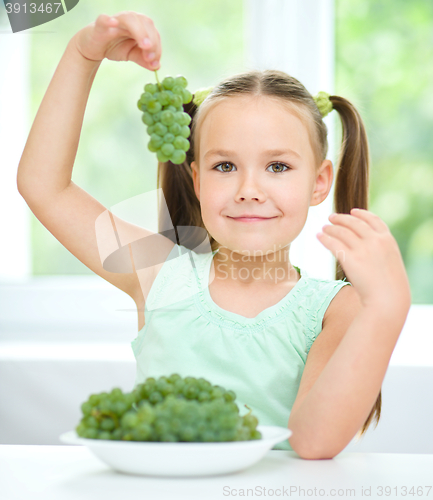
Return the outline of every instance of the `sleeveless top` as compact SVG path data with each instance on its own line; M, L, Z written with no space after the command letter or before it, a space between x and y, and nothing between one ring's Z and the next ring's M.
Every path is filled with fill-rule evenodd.
M240 416L248 413L247 405L258 419L260 425L275 425L287 428L291 409L296 397L310 347L322 329L323 316L330 303L339 290L350 282L342 280L325 280L308 277L305 272L298 269L301 277L287 295L276 304L265 309L252 319L223 309L213 302L208 289L211 265L218 250L200 254L181 245L174 245L153 283L145 303L145 324L131 344L136 360L136 375L135 386L151 376L156 378L177 373L181 376L203 377L211 383L235 391ZM293 450L287 440L275 445L273 449Z

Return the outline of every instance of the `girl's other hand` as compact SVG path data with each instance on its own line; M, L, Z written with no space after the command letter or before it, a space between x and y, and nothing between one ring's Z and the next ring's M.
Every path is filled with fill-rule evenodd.
M105 58L115 61L132 61L145 68L154 71L160 67L161 47L160 36L154 25L153 21L147 16L131 11L124 11L112 16L104 14L99 15L97 19L76 33L73 38L77 49L85 58L94 61L101 61Z
M409 310L411 302L410 286L400 251L397 243L384 221L370 211L362 209L352 209L350 214L332 214L329 218L333 225L325 225L322 232L317 235L320 242L331 251L341 265L348 279L357 291L363 305L384 308L391 312L397 308L403 308Z

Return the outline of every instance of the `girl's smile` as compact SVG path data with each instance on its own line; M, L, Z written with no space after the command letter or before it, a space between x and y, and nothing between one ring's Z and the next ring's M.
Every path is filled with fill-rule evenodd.
M227 216L234 221L251 223L252 222L258 222L269 221L275 219L275 217L265 218L267 217L233 217Z

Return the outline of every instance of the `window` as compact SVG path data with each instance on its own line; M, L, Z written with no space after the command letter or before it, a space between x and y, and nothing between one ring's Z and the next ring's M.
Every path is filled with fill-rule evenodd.
M428 42L433 22L433 6L420 0L401 5L396 13L386 1L356 0L350 4L336 0L334 13L334 0L221 0L178 2L162 0L144 5L138 0L130 1L127 9L143 12L154 20L162 38L163 52L159 77L182 74L188 78L190 90L211 86L226 75L254 67L282 69L300 80L313 95L320 90L334 92L352 100L365 119L372 152L371 196L370 208L385 220L399 243L409 275L414 304L432 304L433 252L432 234L433 174L431 147L428 136L433 116L429 95L430 69L424 62L431 59L431 46ZM103 300L105 311L93 308L98 299L91 299L88 313L82 313L81 302L73 316L87 325L91 316L94 325L101 323L98 341L106 328L102 323L108 310L127 310L131 328L136 329L136 313L129 298L94 274L64 248L34 216L16 191L16 168L34 117L68 41L77 31L96 19L101 12L112 14L123 9L116 1L108 7L105 1L96 0L85 4L56 20L25 33L12 35L4 14L0 47L9 43L8 50L1 50L0 102L2 113L0 141L1 164L9 167L0 169L0 201L5 239L14 245L1 245L0 280L4 285L15 278L30 277L35 295L43 299L38 287L74 290L84 304L83 291L92 286L117 291L116 306ZM147 150L147 137L136 103L145 84L155 78L151 72L134 64L104 60L97 73L88 102L72 179L108 208L155 188L157 167L154 155ZM307 226L293 245L292 261L312 274L333 279L333 257L314 237L331 211L332 191L325 202L311 209ZM339 145L334 138L338 131L338 116L332 113L325 118L329 130L330 158L334 161ZM30 317L25 325L22 311L8 308L6 324L24 331L32 327ZM24 97L9 105L10 88ZM312 248L321 255L317 262L310 258L308 252ZM50 327L51 316L47 314L40 332ZM122 328L124 314L120 313L115 331ZM3 301L2 315L11 301ZM69 329L78 331L78 326L71 321ZM52 305L54 294L43 302ZM10 290L2 286L0 292L9 295ZM334 25L336 58L334 72Z

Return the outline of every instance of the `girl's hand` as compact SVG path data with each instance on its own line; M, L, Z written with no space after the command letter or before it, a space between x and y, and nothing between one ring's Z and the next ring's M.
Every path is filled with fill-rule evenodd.
M87 59L94 61L101 61L105 58L115 61L132 61L143 67L153 71L157 70L160 66L161 48L160 36L151 19L145 15L130 11L124 11L112 16L101 14L96 20L79 31L74 35L73 40L79 52Z
M385 223L376 215L369 211L362 209L352 209L350 214L333 214L328 218L334 225L325 225L322 232L317 235L319 240L335 257L340 263L348 279L357 291L364 306L385 308L389 311L402 312L400 308L410 308L411 299L409 282L398 245Z

